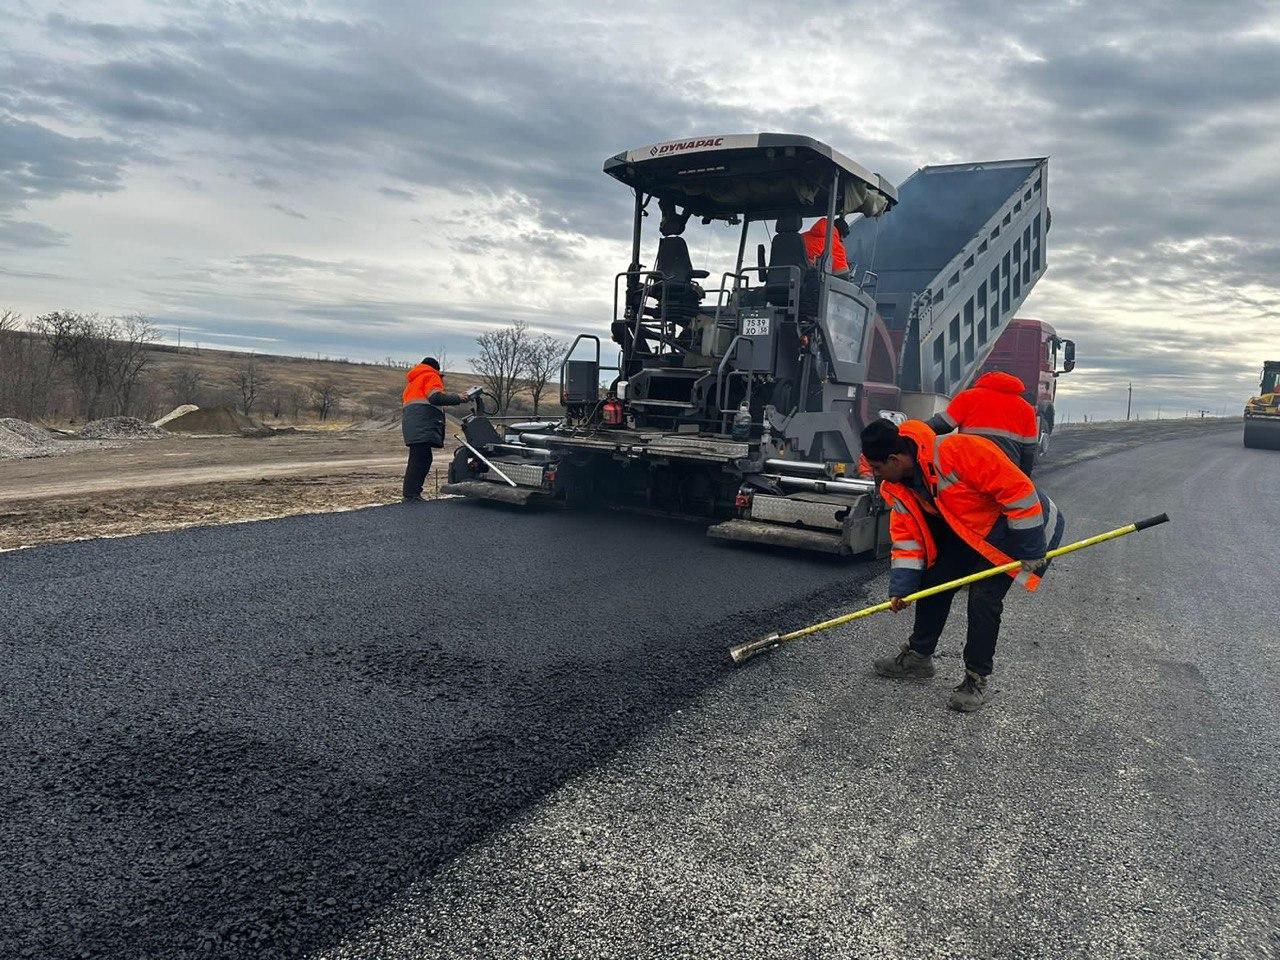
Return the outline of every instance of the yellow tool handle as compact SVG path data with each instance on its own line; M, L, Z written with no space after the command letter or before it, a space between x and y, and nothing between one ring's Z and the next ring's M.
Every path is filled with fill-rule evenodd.
M756 653L878 613L893 609L887 601L784 634L770 636L732 648L730 652L735 662L740 663ZM1169 521L1168 514L1162 514L1048 551L1046 558L1051 559L1136 532ZM955 580L918 591L902 598L907 605L928 597L960 588L984 579L1018 570L1022 561L1014 561L1007 564L987 569Z

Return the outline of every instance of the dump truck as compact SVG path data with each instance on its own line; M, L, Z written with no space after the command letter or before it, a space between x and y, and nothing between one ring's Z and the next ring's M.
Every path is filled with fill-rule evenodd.
M560 369L561 419L516 423L479 412L465 419L444 492L506 503L610 506L703 518L712 537L848 555L876 551L885 544L887 522L873 481L856 475L861 427L876 418L929 417L976 377L1047 264L1047 158L923 167L899 188L816 138L763 133L689 138L627 150L607 159L603 170L633 193L630 264L615 275L610 333L618 358L610 363L600 336L579 334ZM736 260L717 277L692 259L685 233L690 220L738 226ZM652 266L643 263L644 220L660 213ZM848 268L835 272L837 231L847 234ZM820 218L809 230L821 248L812 261L801 231L805 218Z
M1039 455L1047 455L1056 419L1056 390L1059 374L1075 369L1075 341L1059 337L1053 326L1046 322L1029 318L1016 318L1008 324L980 372L1002 371L1018 377L1026 387L1022 397L1037 411Z
M1243 445L1250 448L1280 449L1280 360L1264 362L1258 395L1246 401L1244 413Z

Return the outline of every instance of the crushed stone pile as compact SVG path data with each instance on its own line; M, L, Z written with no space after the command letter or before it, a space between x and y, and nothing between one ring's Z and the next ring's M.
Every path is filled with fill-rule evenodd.
M164 430L181 433L223 435L248 435L253 436L268 435L274 431L255 418L244 414L232 406L213 407L199 408L167 420L163 426Z
M60 438L49 430L19 419L11 418L0 418L0 459L15 459L53 455L74 444Z
M166 436L165 431L137 418L122 416L115 416L97 420L85 425L79 432L81 437L94 440L131 440L160 439Z
M196 411L201 408L194 404L183 404L176 407L171 411L159 419L153 422L152 426L159 427L164 426L172 420L189 413Z

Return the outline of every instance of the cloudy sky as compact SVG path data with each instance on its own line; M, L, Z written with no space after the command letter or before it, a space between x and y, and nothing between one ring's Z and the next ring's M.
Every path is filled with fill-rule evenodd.
M603 328L609 319L612 277L628 260L629 193L599 171L604 158L626 147L691 135L767 130L815 135L898 183L921 164L1049 155L1053 230L1048 239L1049 270L1022 312L1049 320L1079 344L1080 369L1062 381L1060 405L1072 417L1121 413L1129 379L1142 414L1239 408L1265 358L1280 358L1280 11L1274 2L1125 1L1036 3L928 0L901 5L820 2L716 4L701 12L688 3L313 2L43 3L7 0L0 26L0 304L32 314L58 308L151 314L174 339L270 352L406 358L441 348L460 366L477 331L518 318L556 335Z

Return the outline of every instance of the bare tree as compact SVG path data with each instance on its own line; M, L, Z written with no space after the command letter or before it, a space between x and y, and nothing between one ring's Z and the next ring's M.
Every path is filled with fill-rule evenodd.
M52 377L55 367L64 367L70 378L70 384L75 403L75 412L86 419L96 418L108 388L109 378L106 346L102 323L96 315L87 315L64 310L38 316L33 324L48 346L48 375Z
M471 364L484 383L487 390L495 397L500 413L506 413L519 389L528 366L528 350L530 340L526 324L522 321L517 321L510 326L485 332L476 338L478 355L471 359Z
M330 375L311 382L310 387L310 396L311 406L321 421L326 421L336 410L343 397L343 392L337 380Z
M239 394L239 408L247 416L252 414L270 379L263 373L254 353L250 352L243 359L230 376L230 382Z
M544 334L530 340L527 350L526 376L533 407L533 417L538 415L542 394L553 375L558 373L567 348L563 341L553 336Z
M0 312L0 416L17 415L29 420L32 416L33 392L36 388L34 381L40 371L36 357L38 342L20 330L22 323L22 315L12 310L6 309Z
M104 345L104 362L106 369L106 387L114 397L117 413L128 416L132 413L139 379L152 361L151 345L160 339L160 333L148 317L138 314L108 321L101 326L101 340Z
M170 398L175 405L198 404L203 395L204 385L203 374L199 368L189 364L182 364L171 369L167 374L165 379Z

